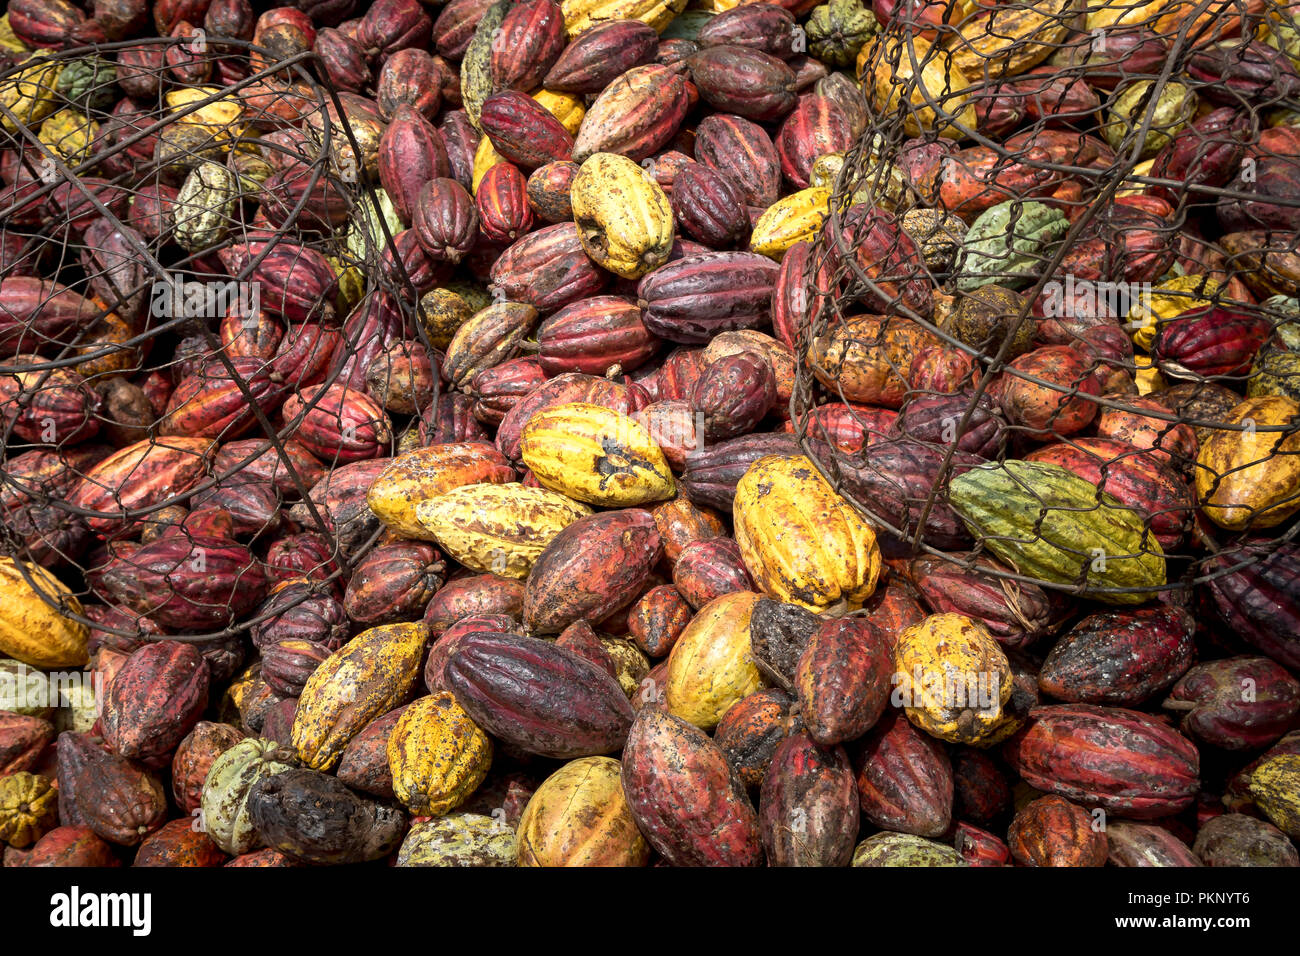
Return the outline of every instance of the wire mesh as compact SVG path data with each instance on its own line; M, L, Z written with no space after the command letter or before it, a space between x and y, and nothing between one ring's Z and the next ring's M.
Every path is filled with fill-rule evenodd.
M1300 451L1296 352L1300 197L1294 121L1300 77L1291 59L1297 38L1293 10L1241 0L1084 8L1071 3L902 4L857 61L869 122L835 176L826 221L802 268L800 360L792 409L799 444L843 496L876 524L895 555L935 557L1004 581L1111 600L1186 589L1294 544L1300 495L1290 478ZM985 464L1027 459L1061 465L1107 492L1067 507L1032 480L1016 482L1038 516L1026 536L994 534L997 523L964 521L949 492L953 479ZM1120 587L1098 575L1089 542L1049 542L1043 524L1066 511L1104 517L1119 505L1138 512L1142 546L1123 558L1159 557L1167 568L1161 587ZM1046 541L1076 573L1028 574L1029 552ZM1204 453L1205 443L1225 434L1249 435L1248 449L1234 457ZM1211 559L1226 548L1243 557L1227 568Z
M437 402L437 372L419 315L419 252L394 241L401 224L371 183L380 124L360 99L333 90L310 50L285 56L237 39L208 42L200 34L42 51L0 71L0 179L0 421L3 425L0 546L37 592L107 641L157 637L203 642L211 661L233 654L241 633L297 606L284 598L262 604L272 591L286 590L309 607L320 593L338 591L347 571L381 536L376 523L357 520L354 475L419 440L419 422ZM53 569L85 606L44 589L24 561Z

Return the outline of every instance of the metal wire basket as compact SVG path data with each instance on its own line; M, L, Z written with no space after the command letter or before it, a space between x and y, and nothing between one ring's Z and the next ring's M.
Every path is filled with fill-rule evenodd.
M1297 83L1294 17L1284 7L1208 1L1137 9L1036 3L903 5L858 60L868 126L835 175L826 222L806 257L799 367L792 409L801 446L844 497L876 524L895 556L933 556L1004 580L1108 600L1189 588L1294 544L1300 489L1285 477L1268 500L1229 512L1208 507L1220 489L1251 468L1292 474L1300 417L1258 420L1233 409L1254 397L1300 398L1293 360L1300 281L1300 193L1286 184L1300 172ZM1003 462L1028 456L1066 465L1140 512L1143 554L1167 562L1165 583L1153 589L1103 586L1089 572L1087 551L1075 551L1083 571L1072 580L1025 573L1013 557L1030 541L998 542L955 514L949 491L952 479L985 461ZM1198 447L1221 433L1260 435L1258 451L1219 473ZM1233 330L1217 359L1187 343L1193 320ZM1214 553L1251 541L1239 561L1207 567ZM1163 484L1154 496L1132 487L1138 472ZM1081 511L1115 507L1100 494ZM1058 507L1039 494L1039 520ZM1266 22L1273 45L1250 39Z
M331 461L317 461L292 439L307 418L343 414L324 403L340 388L358 390L373 357L396 345L425 341L417 292L394 236L402 227L371 183L375 132L326 81L311 51L283 58L245 41L175 37L102 44L38 53L0 72L0 147L16 158L3 173L0 225L0 500L6 515L0 544L37 592L104 639L158 636L120 587L105 590L105 566L130 579L132 553L161 533L182 534L200 559L212 528L186 518L216 508L235 515L250 561L235 590L263 596L274 582L261 575L265 534L286 522L328 544L306 570L316 588L330 589L380 533L367 525L361 538L338 535L327 505ZM214 599L215 606L170 629L167 637L221 646L288 605L249 615ZM383 417L382 452L417 439L418 419L437 398L437 374L414 415ZM176 421L209 399L221 388L230 408L194 437ZM105 462L135 448L130 483L95 487ZM48 592L22 562L47 566L87 605ZM192 457L161 479L150 471L160 449Z

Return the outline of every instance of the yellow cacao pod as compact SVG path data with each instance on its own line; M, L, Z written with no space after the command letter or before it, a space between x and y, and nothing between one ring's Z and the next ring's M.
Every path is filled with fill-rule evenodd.
M978 6L965 17L952 19L958 24L957 36L948 42L954 64L964 76L983 76L986 69L989 76L1010 77L1020 74L1044 61L1057 49L1069 30L1073 0L1039 0L1031 4L1015 4L993 7Z
M17 54L26 54L32 51L16 36L10 23L9 14L0 15L0 49Z
M244 119L244 107L236 97L224 97L194 108L195 104L221 92L218 87L181 87L165 94L164 103L178 117L175 125L199 126L229 145L244 135L247 130L247 124Z
M481 181L488 171L495 165L506 162L505 158L496 151L489 137L484 136L480 138L473 160L471 186L471 193L476 195Z
M311 675L301 693L292 729L292 743L304 765L314 770L329 770L336 764L345 746L366 724L397 706L405 699L418 680L429 629L423 622L413 622L378 626L364 631L326 659Z
M629 699L633 699L640 688L641 683L651 669L651 661L630 639L613 637L602 637L601 641L607 654L615 667L615 676L620 686Z
M452 694L444 691L416 700L404 711L389 735L386 751L396 797L414 814L421 816L442 816L463 803L482 782L491 766L493 751L491 739L458 704Z
M1221 283L1205 275L1194 274L1175 277L1155 286L1149 296L1141 297L1130 309L1126 317L1129 328L1133 329L1133 341L1138 348L1148 352L1153 343L1161 322L1167 321L1187 311L1212 305L1211 298L1217 294Z
M755 224L751 235L750 248L754 252L781 262L786 251L800 241L813 241L829 213L831 190L823 187L809 187L793 193L775 202L762 213Z
M70 590L52 574L37 565L0 557L0 653L34 667L46 669L84 666L88 661L88 629L82 624L67 617L49 605L24 577L24 572L35 584L37 589L59 603L71 613L82 615L82 606Z
M934 614L903 631L894 647L895 682L894 703L903 705L909 721L930 735L953 743L976 744L1002 728L1003 708L1012 695L1013 681L1010 665L1004 651L984 626L958 613Z
M521 435L521 457L541 485L588 504L611 507L629 507L672 497L675 489L673 476L662 451L647 430L627 416L596 404L570 403L539 411L530 418Z
M416 517L448 556L470 569L502 576L523 579L552 538L572 522L592 514L592 509L556 491L513 483L500 484L475 484L454 489L416 506Z
M56 92L57 83L63 65L55 63L33 63L0 83L0 101L13 115L13 120L6 114L0 112L0 128L13 135L18 130L15 121L29 127L34 127L56 110L60 102Z
M1300 510L1300 432L1269 431L1264 428L1300 424L1300 403L1282 396L1262 396L1248 399L1232 409L1225 418L1225 423L1247 426L1242 430L1214 429L1199 450L1195 479L1198 500L1207 517L1222 527L1232 530L1276 527Z
M670 713L705 730L712 730L734 704L764 685L751 653L750 618L760 595L754 592L740 591L723 595L705 604L683 631L669 657L665 691L667 708Z
M644 866L648 862L649 847L639 831L623 793L620 761L608 757L596 756L573 760L548 777L529 800L516 829L519 866L542 867L617 867Z
M880 114L903 114L905 130L914 137L933 131L946 138L961 139L966 135L958 126L973 130L976 126L975 110L966 91L972 85L970 79L950 56L949 51L937 50L927 41L916 35L902 36L882 34L862 47L857 63L858 77L862 79L873 109ZM931 104L939 106L938 114Z
M88 159L99 130L99 125L79 110L66 108L53 113L40 126L39 141L50 151L71 167L78 166Z
M1250 790L1255 803L1272 823L1293 839L1300 839L1300 755L1283 753L1265 760L1250 774Z
M590 258L600 266L624 278L637 279L667 261L675 236L674 218L666 193L647 171L627 157L612 153L595 153L584 161L572 184L570 195L574 218L582 245Z
M57 825L57 792L50 777L23 771L0 776L0 840L15 848L24 848L34 843Z
M562 0L561 6L568 38L572 40L589 28L605 21L629 19L643 21L661 33L673 19L685 9L688 0Z
M418 520L416 509L419 504L460 486L484 482L501 483L516 480L514 473L492 446L481 443L443 443L416 449L397 456L375 479L367 493L367 506L388 527L400 536L422 540L433 540L431 533Z
M768 596L818 612L834 609L859 607L873 592L880 572L881 555L873 528L831 488L807 457L795 455L767 456L754 462L738 483L734 507L735 537L746 566L757 585Z
M491 304L492 300L485 292L465 283L452 282L429 291L420 299L424 312L421 321L433 347L445 351L458 330L476 314Z
M533 94L533 98L551 113L565 128L570 134L576 136L586 112L584 102L579 95L542 89Z

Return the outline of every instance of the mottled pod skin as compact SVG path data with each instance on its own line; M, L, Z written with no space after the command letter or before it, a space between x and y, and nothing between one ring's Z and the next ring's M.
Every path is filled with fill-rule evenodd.
M823 623L813 634L800 657L794 676L794 686L809 734L820 745L829 746L854 740L872 728L880 718L889 702L893 664L887 643L876 627L862 618L846 618Z
M387 741L387 754L395 796L414 814L420 816L441 816L462 803L480 784L490 768L493 751L491 739L478 727L450 693L440 692L413 702L393 726Z
M1104 866L1107 858L1107 837L1104 828L1093 825L1093 819L1085 809L1057 795L1048 795L1029 803L1013 819L1008 832L1008 845L1017 862L1026 866L1048 866L1097 867Z
M851 859L858 831L857 790L848 756L841 747L821 748L806 733L797 733L785 739L777 748L762 785L759 801L759 818L763 843L770 866L845 866Z
M653 848L673 866L758 866L764 861L757 814L718 746L702 731L654 706L642 708L631 728L623 754L622 784L627 801L639 829Z
M651 849L638 829L622 790L620 762L609 757L587 757L571 761L547 778L528 801L517 827L518 861L521 866L645 866Z
M954 793L953 768L941 742L919 731L897 711L890 711L862 742L857 758L857 791L862 811L871 822L884 829L927 837L943 836L951 824Z

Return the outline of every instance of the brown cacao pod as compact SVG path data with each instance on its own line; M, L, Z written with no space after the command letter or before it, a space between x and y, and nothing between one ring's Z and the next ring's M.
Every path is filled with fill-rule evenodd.
M344 607L350 619L364 627L418 618L444 581L445 565L432 545L421 542L402 541L379 546L370 552L355 566L344 597Z
M478 632L467 635L452 652L446 664L446 682L460 704L479 726L501 739L529 753L563 759L607 753L623 747L632 721L632 708L616 680L598 666L565 649L540 639L502 633Z
M578 299L599 294L606 284L606 275L586 256L574 222L562 222L531 232L507 248L491 267L491 281L509 301L525 302L544 312L552 311Z
M199 807L202 790L207 774L216 758L244 737L243 733L232 725L207 721L198 721L177 747L171 766L172 794L178 808L189 815Z
M1092 826L1093 820L1085 809L1059 796L1049 795L1035 800L1024 807L1012 820L1008 834L1008 845L1016 860L1024 866L1043 866L1104 867L1108 854L1106 830Z
M769 866L845 866L851 857L857 836L856 789L852 767L842 748L822 748L804 732L786 738L777 748L763 781L759 801L759 822Z
M753 121L766 122L781 119L797 105L797 84L794 72L781 60L761 51L730 45L703 49L691 57L689 61L692 78L702 98L719 112L734 114Z

